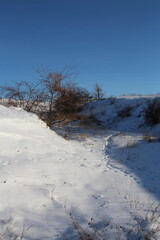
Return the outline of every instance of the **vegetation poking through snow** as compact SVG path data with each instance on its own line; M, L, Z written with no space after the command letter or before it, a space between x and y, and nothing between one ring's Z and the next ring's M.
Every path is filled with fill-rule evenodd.
M132 113L133 107L131 106L126 106L118 112L118 117L122 118L123 120L123 118L127 118L131 116L131 111Z
M114 224L114 223L110 221L105 219L101 219L98 224L92 217L90 220L85 226L80 224L77 218L72 215L74 214L70 214L70 216L73 227L78 235L79 239L80 240L155 240L159 239L160 235L160 218L159 209L160 205L157 205L157 206L149 210L145 216L146 217L139 216L138 213L135 217L135 223L127 226Z
M144 115L147 123L150 125L154 125L160 123L160 98L156 98L150 101L149 102L147 106L144 111Z
M52 132L34 113L29 113L19 108L7 108L0 105L0 158L0 167L1 171L0 182L0 205L1 219L7 219L11 214L13 218L19 219L18 230L16 221L11 222L12 228L7 228L13 235L6 235L6 240L13 236L17 239L56 239L107 240L135 240L139 239L148 240L159 239L159 203L160 199L159 174L160 170L159 151L159 142L160 136L158 124L147 125L145 115L146 105L149 98L140 96L110 98L99 101L81 101L75 110L69 107L66 101L71 94L63 88L64 98L57 103L57 112L48 104L48 112L42 111L42 115L49 113L49 108L51 107L51 113L56 113L56 118L51 118ZM24 225L33 227L21 234L20 227ZM14 100L14 105L19 104L19 100ZM73 212L69 219L69 212ZM60 105L63 99L65 104ZM63 87L68 85L60 83ZM46 107L46 103L40 102ZM90 221L86 220L93 216ZM60 89L57 83L56 88Z
M39 75L38 81L32 83L25 81L18 82L11 86L0 86L1 98L6 100L0 102L6 106L20 107L29 112L33 112L37 114L42 120L46 122L48 126L51 126L59 121L64 121L72 115L80 111L81 106L86 102L88 102L91 98L90 93L85 89L81 88L73 81L70 79L74 78L75 74L70 72L70 69L65 69L64 71L56 72L51 72L47 69L43 69L38 71Z

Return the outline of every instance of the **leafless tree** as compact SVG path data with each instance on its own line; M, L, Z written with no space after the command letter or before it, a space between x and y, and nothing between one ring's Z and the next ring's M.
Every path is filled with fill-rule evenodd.
M62 102L64 102L65 101L63 98L66 98L66 88L68 79L69 79L75 74L69 72L68 69L66 69L62 71L50 72L48 69L44 68L40 70L38 70L39 77L38 80L42 91L44 96L45 96L45 100L47 103L47 108L45 113L43 114L41 114L41 118L45 120L50 127L55 121L55 117L58 111L60 111L60 107L62 110ZM61 102L61 105L58 103Z
M46 119L47 124L50 126L56 122L57 122L57 116L60 121L64 120L73 114L77 112L84 102L85 102L89 99L90 95L88 91L77 86L75 82L70 80L73 75L74 77L74 73L58 72L51 72L47 73L47 74L43 72L41 75L40 83L46 97L45 98L48 103L48 110L46 114L44 115Z
M41 119L45 120L48 126L50 126L55 123L57 115L59 115L61 119L59 120L61 121L66 118L70 115L78 111L84 102L88 101L90 95L88 91L77 86L77 84L70 79L75 77L75 73L70 73L68 69L65 69L65 71L60 71L52 72L47 69L42 69L38 71L38 78L34 84L26 81L23 81L16 83L12 86L1 86L0 89L1 93L1 97L6 99L5 102L7 105L18 106L28 111L31 111L37 113Z
M96 100L102 100L105 96L104 90L103 89L101 85L97 84L95 84L93 94L93 98Z
M38 89L37 84L34 85L26 81L16 82L13 86L0 86L1 97L4 99L5 97L5 101L2 102L7 106L11 105L14 106L21 107L27 111L35 112L37 109L40 103L44 100L42 92Z

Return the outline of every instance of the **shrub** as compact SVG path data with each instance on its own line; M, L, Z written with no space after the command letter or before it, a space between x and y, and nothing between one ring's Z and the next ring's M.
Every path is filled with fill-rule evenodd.
M5 99L5 102L1 101L1 103L7 106L13 106L20 107L29 112L35 112L41 119L47 123L47 125L51 127L59 119L61 123L65 119L78 112L81 106L90 99L90 93L86 90L78 87L75 83L70 81L72 73L67 72L71 69L66 69L65 71L59 72L50 72L46 69L42 69L42 71L39 71L39 77L38 81L32 84L26 81L23 81L16 83L12 86L0 86L1 97Z
M20 107L29 112L36 112L40 104L44 101L44 97L41 90L39 89L38 88L36 84L32 84L28 82L24 81L23 81L15 83L13 86L0 86L0 88L1 96L6 99L4 100L2 104L6 106L9 106Z
M158 98L156 98L154 99L148 103L148 104L144 111L144 116L147 123L147 124L152 125L154 125L160 123L160 99Z
M66 121L67 119L71 119L73 115L79 111L81 106L87 101L88 101L90 97L90 93L86 90L79 87L78 87L76 83L70 80L73 74L74 77L75 73L69 73L70 69L65 69L64 71L58 72L49 72L46 69L39 72L40 76L40 80L39 81L41 90L42 89L45 100L46 103L47 101L48 108L46 108L46 112L40 114L41 119L45 121L50 128L53 124Z
M56 112L58 113L66 116L74 114L80 111L80 107L88 100L88 96L86 92L84 92L84 90L76 86L75 84L71 83L69 84L67 84L59 89L59 97L56 99L55 104Z
M123 109L118 112L118 117L122 118L126 118L131 116L131 111L132 113L133 107L131 106L125 106Z

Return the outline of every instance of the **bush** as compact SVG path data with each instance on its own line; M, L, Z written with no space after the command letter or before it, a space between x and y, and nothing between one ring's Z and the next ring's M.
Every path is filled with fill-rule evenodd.
M74 77L75 73L69 73L70 69L65 69L64 71L58 72L49 72L46 69L39 72L40 76L40 84L45 100L45 102L47 102L48 107L46 110L46 112L40 113L40 118L46 122L50 128L53 124L62 122L67 121L67 120L72 118L80 109L82 105L86 102L90 100L90 93L86 90L79 87L77 85L75 82L71 81L72 77Z
M121 110L118 112L118 117L122 118L126 118L131 116L131 111L132 113L133 107L131 106L127 106L125 107Z
M147 124L152 125L154 125L160 123L160 99L158 98L156 98L154 99L148 103L148 104L144 111L144 116L147 123Z
M15 83L13 86L0 86L0 88L1 96L6 100L2 102L2 104L8 107L9 106L20 107L29 112L36 112L39 107L40 104L44 101L44 97L41 90L39 89L38 88L36 84L32 84L28 82L24 81L23 81Z
M60 114L65 115L66 117L74 114L80 111L81 108L84 103L88 101L89 97L89 95L87 91L76 86L76 84L72 83L70 83L63 86L59 89L59 97L56 99L55 104L55 108L57 113Z
M23 81L16 83L12 86L0 86L1 97L6 100L0 102L6 106L13 106L20 107L29 112L33 112L37 114L42 120L46 122L50 128L54 123L57 123L57 120L61 122L79 111L81 106L86 102L90 100L90 93L86 90L78 87L75 83L70 81L72 73L67 72L71 69L60 72L50 72L46 69L42 70L43 71L39 71L39 77L38 81L32 84L26 81Z

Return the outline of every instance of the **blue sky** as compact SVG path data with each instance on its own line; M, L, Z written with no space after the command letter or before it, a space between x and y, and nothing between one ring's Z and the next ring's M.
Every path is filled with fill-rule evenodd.
M54 71L63 69L66 66L76 65L75 70L78 74L76 82L81 86L91 90L94 84L98 83L102 85L107 95L114 95L135 93L139 93L143 94L160 92L160 0L13 0L0 0L0 85L8 82L24 80L33 81L37 76L36 69L45 66Z

